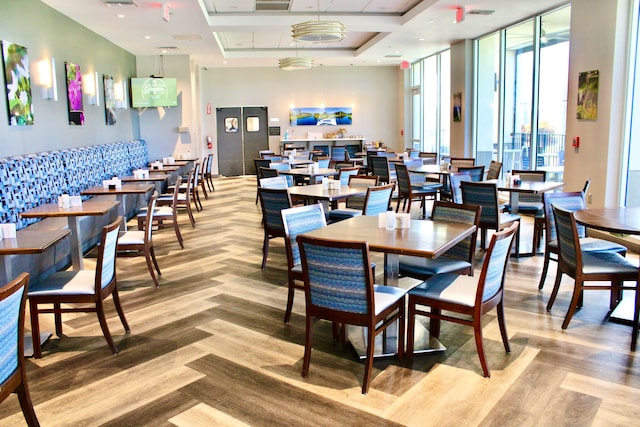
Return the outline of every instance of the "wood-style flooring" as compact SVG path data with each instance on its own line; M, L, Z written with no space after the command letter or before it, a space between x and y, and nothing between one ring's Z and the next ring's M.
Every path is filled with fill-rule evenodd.
M297 292L291 324L282 324L286 298L286 260L282 239L273 239L266 270L260 270L262 237L261 214L255 202L255 177L217 180L202 212L196 214L196 228L191 227L185 215L181 223L186 248L181 250L170 228L153 233L162 274L158 290L153 286L143 258L119 258L117 269L122 302L132 333L126 336L108 299L108 321L120 353L112 356L103 338L95 315L81 314L64 316L64 337L53 337L44 347L43 358L27 360L29 387L41 426L363 426L384 425L427 426L477 426L638 425L640 417L640 363L629 349L631 327L607 322L608 291L587 291L584 304L566 331L560 330L573 283L566 278L551 314L544 309L555 277L552 272L543 291L536 289L543 256L510 261L506 283L506 321L513 352L505 354L494 312L484 318L485 346L492 378L483 378L471 329L443 322L442 340L447 352L416 356L412 361L393 358L375 361L371 388L367 396L360 393L364 367L351 348L332 341L330 324L319 322L315 330L315 344L308 378L300 377L304 345L304 296ZM25 425L16 396L12 396L0 404L0 426ZM530 245L532 222L524 222L523 251ZM53 319L42 315L42 330L53 330ZM401 279L401 285L412 286L411 279ZM95 259L87 258L86 265L95 266ZM382 266L382 257L376 253L375 260ZM417 203L412 216L420 215ZM484 253L478 251L478 266Z

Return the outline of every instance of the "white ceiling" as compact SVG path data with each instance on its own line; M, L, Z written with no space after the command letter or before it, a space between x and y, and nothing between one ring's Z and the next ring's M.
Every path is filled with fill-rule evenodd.
M48 5L135 55L190 55L196 64L205 67L226 67L277 66L279 58L291 56L311 56L317 65L331 66L394 65L404 61L413 61L446 48L453 42L464 39L472 39L539 13L567 3L567 0L477 0L473 1L451 0L119 0L130 5L106 4L118 0L42 0ZM291 24L318 19L339 21L346 25L347 36L341 43L293 43L291 36ZM465 7L465 20L455 24L456 7ZM169 23L163 19L163 8L165 4L170 8ZM492 15L472 14L482 10L495 10ZM281 11L259 9L280 8L287 8Z

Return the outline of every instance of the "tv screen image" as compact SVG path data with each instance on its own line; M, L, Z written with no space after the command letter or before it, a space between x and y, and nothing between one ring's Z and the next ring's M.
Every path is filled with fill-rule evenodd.
M175 78L150 78L131 78L131 102L133 108L160 107L172 107L178 105L177 88L177 82Z

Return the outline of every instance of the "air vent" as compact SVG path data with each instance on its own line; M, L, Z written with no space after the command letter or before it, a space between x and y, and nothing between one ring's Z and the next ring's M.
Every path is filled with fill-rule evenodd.
M256 11L288 11L290 6L290 0L256 0Z
M174 50L179 50L179 47L175 46L162 46L157 48L163 52Z
M136 0L104 0L105 4L108 6L114 5L121 6L138 6L138 4Z
M478 9L474 10L467 10L466 12L467 14L482 15L491 15L496 12L494 11L496 10L482 9Z
M383 56L386 58L399 58L403 56L401 54L397 54L393 53L395 54L387 54Z

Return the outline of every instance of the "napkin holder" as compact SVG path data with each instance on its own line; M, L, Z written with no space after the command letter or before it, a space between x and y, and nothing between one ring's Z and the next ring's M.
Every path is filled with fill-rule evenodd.
M82 206L82 200L81 196L77 195L79 196L70 196L70 206Z
M16 237L16 224L14 223L8 223L6 224L0 224L0 233L1 237L0 238L15 239Z
M517 186L521 184L522 182L520 176L521 175L511 175L510 179L511 179L510 185L513 186Z
M162 170L163 168L163 164L161 162L157 161L151 164L153 170Z
M162 163L168 165L174 165L175 163L175 161L174 157L169 156L164 158L163 159Z
M409 213L399 213L397 214L396 215L396 228L401 229L406 229L410 228L410 225L411 217Z
M58 197L58 206L62 208L68 208L71 206L70 197L68 194L63 194Z
M116 178L109 180L103 180L103 187L104 189L113 190L121 189L122 188L122 184L120 179Z

